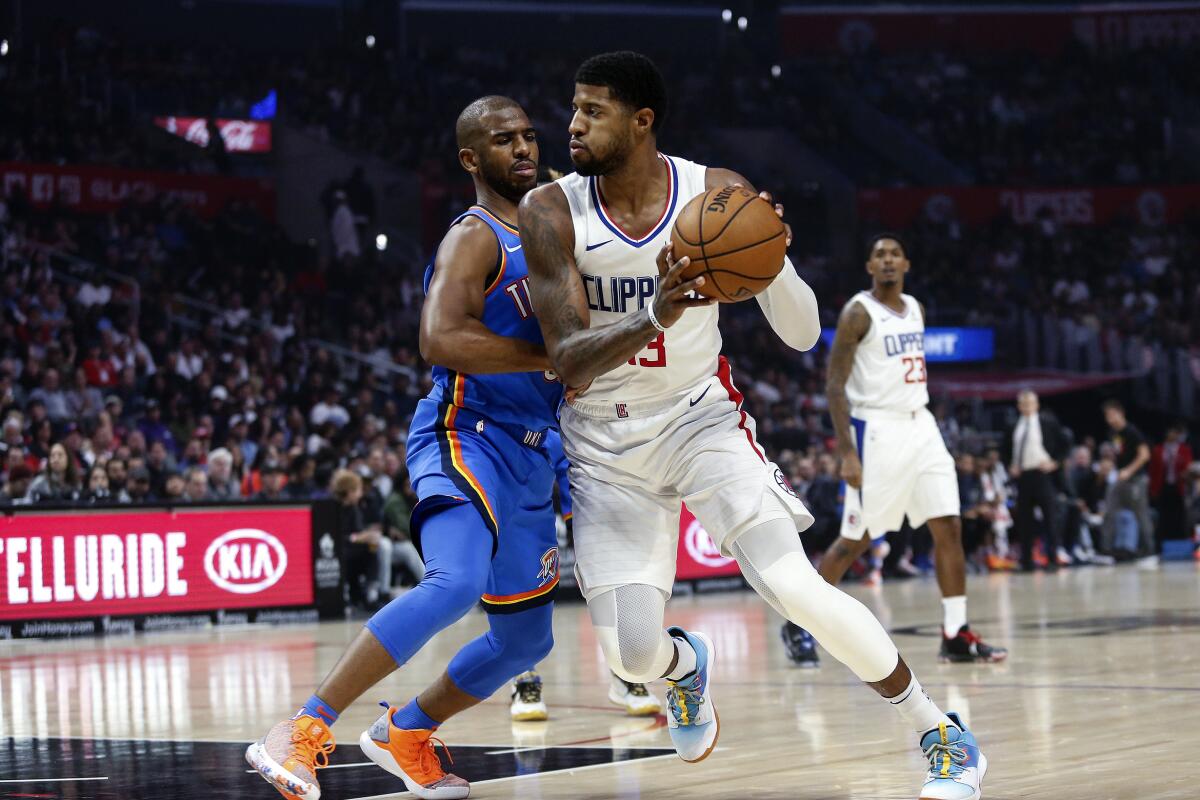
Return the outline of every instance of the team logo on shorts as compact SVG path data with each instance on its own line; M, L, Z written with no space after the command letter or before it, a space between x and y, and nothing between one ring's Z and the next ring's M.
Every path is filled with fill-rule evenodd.
M558 577L559 573L559 555L557 547L553 547L544 552L540 559L540 570L537 578L539 587L543 586Z
M847 517L847 526L852 529L860 528L861 519L857 512L850 512Z
M628 418L627 404L623 403L616 403L615 406L616 413L619 418Z
M776 468L774 472L774 477L776 482L785 492L794 497L799 497L780 469Z

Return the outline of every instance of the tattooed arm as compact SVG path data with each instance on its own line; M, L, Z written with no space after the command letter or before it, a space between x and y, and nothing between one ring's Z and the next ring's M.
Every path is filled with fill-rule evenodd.
M585 292L574 256L574 231L567 199L559 185L549 184L527 193L519 204L519 226L528 270L531 301L541 327L552 366L567 387L581 387L628 361L658 335L647 310L640 310L613 324L592 328ZM668 265L668 248L659 254L660 288L654 302L655 315L664 328L673 325L687 308L712 304L715 300L688 297L687 293L704 284L703 276L686 282L679 275L688 263L687 257Z
M846 391L846 384L852 371L854 357L859 344L869 330L871 322L869 315L860 302L850 302L843 310L840 316L829 360L826 390L828 406L837 440L838 453L842 460L841 476L851 487L861 488L862 467L851 433L849 403Z

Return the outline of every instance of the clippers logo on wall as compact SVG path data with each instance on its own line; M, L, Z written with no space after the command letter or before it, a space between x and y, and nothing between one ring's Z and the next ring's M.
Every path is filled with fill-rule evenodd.
M677 580L690 580L740 575L740 570L735 560L722 554L702 525L685 506L681 511L676 576Z
M272 150L272 132L270 123L260 121L217 118L215 121L228 152L245 153L266 153ZM169 132L201 147L207 147L210 139L209 119L204 117L168 116L154 118L155 125Z
M311 511L307 508L174 511L100 511L21 514L0 518L0 620L16 620L150 614L306 605L313 604Z

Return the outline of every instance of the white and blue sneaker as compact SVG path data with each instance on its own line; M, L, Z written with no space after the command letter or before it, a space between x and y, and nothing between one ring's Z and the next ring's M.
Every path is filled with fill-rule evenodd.
M673 626L667 630L671 636L686 641L696 652L696 669L678 681L668 680L667 700L669 733L678 754L685 762L694 763L704 760L715 748L719 734L719 718L712 700L710 688L715 651L712 641L703 633L690 633Z
M921 740L921 748L930 765L918 800L978 800L981 796L981 784L987 769L987 759L980 751L973 735L962 722L957 713L948 711L947 716L953 724L949 726L944 723L924 734Z

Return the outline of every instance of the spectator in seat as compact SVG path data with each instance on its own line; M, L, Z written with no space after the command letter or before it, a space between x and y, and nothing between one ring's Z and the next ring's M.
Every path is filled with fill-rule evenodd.
M295 456L291 464L289 479L284 493L289 499L302 500L308 500L313 498L317 492L317 486L314 479L316 468L316 458L302 453Z
M187 502L188 498L185 495L186 482L184 476L177 470L171 470L166 474L164 482L162 498L163 502L173 504Z
M131 504L142 504L153 503L157 501L157 497L152 489L151 474L145 466L139 465L130 467L126 488Z
M0 494L0 507L26 505L30 502L27 498L29 486L34 476L33 471L22 462L8 470L7 476Z
M1187 525L1187 511L1185 499L1187 495L1187 475L1194 457L1186 438L1186 425L1177 421L1168 428L1165 441L1153 448L1149 465L1149 493L1158 510L1160 543L1162 538L1188 538L1191 533Z
M280 461L268 460L263 463L260 470L261 480L261 490L251 498L256 502L269 501L281 501L289 499L283 492L286 481L286 471L284 466Z
M423 561L411 539L410 518L415 496L408 481L407 470L401 467L393 479L393 488L384 506L382 524L383 540L391 543L391 564L393 568L402 567L410 574L414 582L418 582L424 577L425 569Z
M184 499L189 502L204 502L214 499L209 490L208 476L200 466L194 466L189 468L185 474Z
M90 504L109 504L117 502L110 490L110 484L108 474L104 466L96 463L88 471L88 477L86 490L83 499Z
M58 370L52 368L46 370L43 375L41 385L30 393L30 399L39 401L44 405L47 416L55 423L65 422L71 418L71 410L69 406L66 392L61 388Z
M81 490L75 464L63 443L54 443L51 448L43 472L34 479L29 487L27 497L32 504L60 504L76 502L80 498Z
M233 454L226 448L218 448L209 454L207 463L209 492L213 500L241 500L240 482L233 476Z
M110 489L117 488L123 491L127 481L128 476L127 463L122 459L114 456L105 462L104 467L108 476L108 480Z

